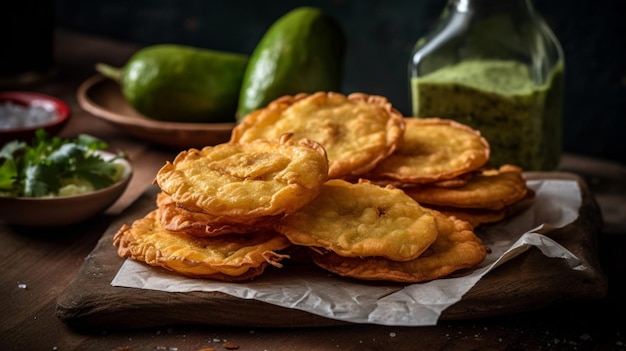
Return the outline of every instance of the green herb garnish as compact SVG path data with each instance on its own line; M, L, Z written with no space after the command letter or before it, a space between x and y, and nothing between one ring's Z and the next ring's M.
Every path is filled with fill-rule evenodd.
M108 143L87 134L82 134L74 139L62 139L58 137L51 137L44 129L38 129L31 145L21 141L12 141L6 144L0 151L0 196L11 197L34 197L57 196L63 187L72 184L86 184L94 190L105 188L119 180L121 172L120 166L111 160L105 160L96 151L108 149Z

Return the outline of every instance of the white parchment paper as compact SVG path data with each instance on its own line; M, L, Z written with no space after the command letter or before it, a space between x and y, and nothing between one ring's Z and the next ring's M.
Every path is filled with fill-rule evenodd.
M527 185L537 193L534 204L511 218L476 232L492 250L483 263L471 273L462 277L439 279L430 282L407 285L355 281L334 276L312 266L291 266L278 270L273 270L250 282L229 283L200 279L188 278L129 259L124 262L111 284L115 286L157 290L172 292L205 291L216 291L244 299L253 299L284 307L297 309L328 318L357 323L404 326L434 326L443 310L457 302L488 272L532 247L538 248L545 256L566 259L571 269L582 270L586 269L575 255L544 234L573 222L577 217L582 202L580 189L577 182L568 180L530 180Z

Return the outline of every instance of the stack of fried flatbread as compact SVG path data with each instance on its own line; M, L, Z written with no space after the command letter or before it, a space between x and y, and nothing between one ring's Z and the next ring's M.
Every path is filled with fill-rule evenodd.
M338 275L367 280L381 280L416 283L441 278L478 265L484 260L488 251L474 231L479 225L498 221L511 213L511 206L530 196L520 168L508 164L497 169L489 167L490 144L477 131L450 120L405 118L383 97L357 93L349 95L321 92L282 97L251 113L233 130L229 143L182 151L172 162L167 162L156 175L155 182L160 188L155 208L144 217L120 228L113 238L118 254L189 276L231 281L247 280L262 274L267 266L281 267L294 247L308 252L310 262Z

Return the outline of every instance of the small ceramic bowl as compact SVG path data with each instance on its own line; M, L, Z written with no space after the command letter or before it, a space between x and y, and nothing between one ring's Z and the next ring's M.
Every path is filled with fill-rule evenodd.
M35 92L17 91L0 91L0 125L0 147L6 143L13 140L31 141L37 129L42 128L46 130L50 135L55 135L68 122L71 113L70 108L67 103L55 97ZM3 116L6 112L7 116Z
M93 217L109 208L123 194L131 179L133 171L130 162L125 159L118 159L113 162L121 164L124 169L123 178L109 187L95 191L78 195L40 198L20 197L0 197L0 220L12 225L34 227L57 227L80 223ZM103 159L111 159L116 156L111 153L100 151Z

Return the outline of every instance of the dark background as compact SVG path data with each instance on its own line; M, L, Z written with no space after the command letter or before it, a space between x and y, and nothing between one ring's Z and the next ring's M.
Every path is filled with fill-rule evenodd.
M411 50L416 40L427 32L445 6L446 0L294 0L272 1L248 0L55 0L57 27L70 30L100 35L122 41L132 42L143 46L159 43L176 43L219 50L250 54L264 33L275 20L293 8L304 5L318 6L331 14L342 24L348 40L343 93L356 91L384 95L404 114L410 114L407 72L407 66ZM565 55L566 77L564 116L564 147L566 151L613 160L626 165L626 18L626 0L535 0L535 6L552 28L563 47Z

